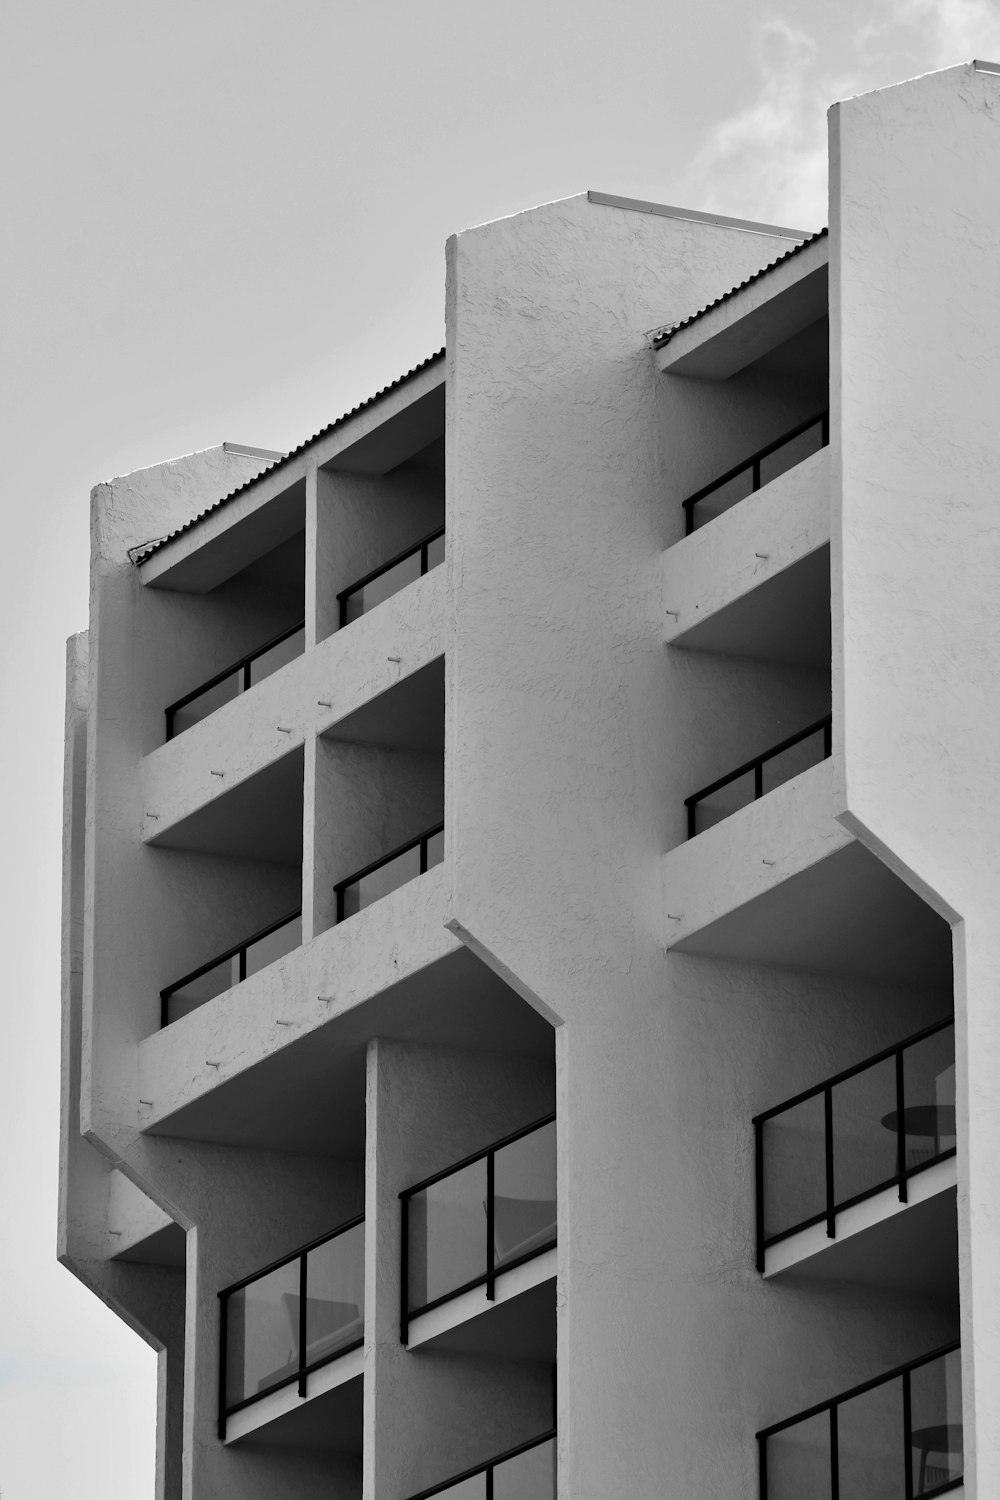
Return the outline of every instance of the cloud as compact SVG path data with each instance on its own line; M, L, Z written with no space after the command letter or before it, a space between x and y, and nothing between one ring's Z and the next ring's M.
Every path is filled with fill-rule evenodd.
M714 211L810 229L819 228L827 219L827 144L826 111L833 101L979 56L1000 58L1000 0L882 0L882 7L836 38L836 49L827 37L789 21L788 12L772 14L757 25L751 58L758 82L751 101L711 128L684 175L682 198Z

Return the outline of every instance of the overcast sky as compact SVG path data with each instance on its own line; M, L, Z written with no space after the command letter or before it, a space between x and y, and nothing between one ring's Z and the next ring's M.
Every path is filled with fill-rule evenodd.
M6 0L0 20L2 431L5 570L3 682L6 809L0 908L7 980L0 1064L3 1154L0 1163L0 1490L5 1500L140 1500L153 1494L154 1355L54 1261L58 1092L59 864L64 638L87 625L88 495L93 483L223 439L287 449L441 346L445 239L451 232L588 188L811 229L825 224L825 109L835 99L976 56L1000 59L1000 0L502 0L168 0Z

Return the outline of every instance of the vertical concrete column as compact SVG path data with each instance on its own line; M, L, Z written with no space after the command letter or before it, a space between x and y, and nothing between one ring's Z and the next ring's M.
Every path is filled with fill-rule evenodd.
M321 630L318 610L319 594L319 559L320 553L318 492L321 480L316 464L311 462L306 469L306 482L304 568L305 636L304 649L309 652L329 631Z
M408 1352L401 1343L401 1190L485 1146L552 1109L552 1067L532 1059L452 1051L377 1039L368 1046L366 1196L367 1204L364 1483L365 1500L400 1500L544 1431L552 1421L551 1366L422 1348Z

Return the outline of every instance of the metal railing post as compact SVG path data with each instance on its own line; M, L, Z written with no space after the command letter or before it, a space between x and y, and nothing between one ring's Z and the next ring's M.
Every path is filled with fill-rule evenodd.
M902 1373L903 1402L904 1472L904 1500L913 1500L912 1465L912 1413L910 1372L908 1368Z
M227 1402L228 1338L228 1293L223 1292L219 1294L220 1306L220 1341L218 1435L220 1441L224 1441L226 1436Z
M836 1223L833 1138L833 1113L832 1088L828 1085L824 1090L824 1138L826 1205L826 1229L827 1237L832 1239L836 1237Z
M837 1402L832 1402L830 1408L830 1474L831 1500L839 1500L839 1448L838 1409Z
M896 1110L897 1116L897 1158L898 1196L901 1203L907 1203L906 1156L906 1145L904 1079L903 1048L896 1050L895 1059Z
M765 1266L764 1166L763 1145L763 1121L754 1120L755 1146L755 1188L756 1266L758 1272L763 1273Z
M487 1243L487 1264L486 1297L491 1303L495 1298L495 1262L494 1243L495 1221L495 1153L491 1149L486 1157L487 1183L487 1223L486 1227Z
M405 1347L408 1340L409 1308L408 1268L409 1252L408 1240L409 1236L409 1195L401 1194L401 1238L400 1271L401 1299L400 1334L401 1344Z

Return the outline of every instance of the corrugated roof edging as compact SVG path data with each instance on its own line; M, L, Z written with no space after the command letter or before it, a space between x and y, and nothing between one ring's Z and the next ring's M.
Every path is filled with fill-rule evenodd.
M666 345L674 335L767 274L809 246L828 234L828 228L824 227L775 259L735 287L726 292L712 302L677 323L652 330L648 336L652 348L657 349Z
M361 412L371 406L444 357L446 351L442 348L304 441L228 494L209 506L182 526L162 537L129 549L129 556L134 564L139 564L172 539L182 534L253 486Z

